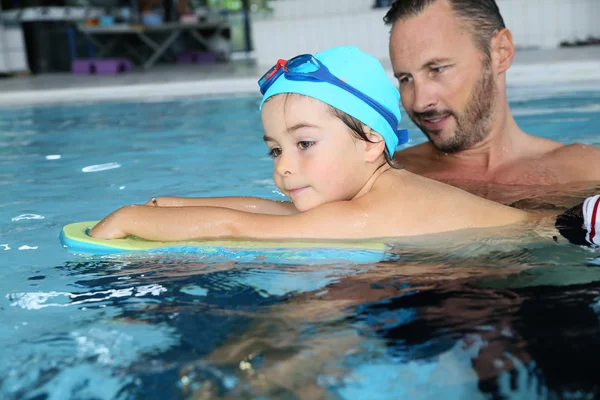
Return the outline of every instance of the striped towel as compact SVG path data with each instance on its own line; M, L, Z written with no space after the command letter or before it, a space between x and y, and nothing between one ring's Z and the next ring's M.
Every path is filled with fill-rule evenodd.
M583 204L583 217L585 230L587 231L585 239L589 243L594 246L600 246L600 194L586 199Z

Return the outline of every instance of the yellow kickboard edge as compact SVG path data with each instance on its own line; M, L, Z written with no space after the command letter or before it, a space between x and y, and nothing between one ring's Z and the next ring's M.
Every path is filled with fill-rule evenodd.
M144 251L165 248L186 248L194 247L244 249L289 249L294 248L309 249L313 248L326 249L348 249L384 252L387 246L382 242L370 241L273 241L247 240L209 240L187 241L151 241L131 236L126 238L109 240L90 237L87 233L98 221L86 221L69 224L64 227L60 235L60 240L64 247L76 251L95 253L110 253L112 249L116 252L123 251Z

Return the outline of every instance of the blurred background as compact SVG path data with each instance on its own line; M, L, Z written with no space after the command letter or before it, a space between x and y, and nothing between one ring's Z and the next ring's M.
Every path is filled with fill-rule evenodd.
M7 76L67 72L84 73L102 73L101 68L111 68L111 60L128 60L136 68L149 69L157 65L193 63L225 63L242 59L258 65L272 64L274 60L305 52L313 52L336 45L355 45L381 59L387 59L387 41L390 29L381 22L392 1L388 0L0 0L0 75ZM596 46L600 44L600 0L497 0L507 25L512 30L518 50L530 50L569 47ZM126 65L117 63L113 74L127 70ZM92 64L89 60L109 60L102 64Z

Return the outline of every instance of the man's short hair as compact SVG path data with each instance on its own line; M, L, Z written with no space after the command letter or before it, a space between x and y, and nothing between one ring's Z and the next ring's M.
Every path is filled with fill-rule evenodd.
M495 32L505 28L505 24L495 0L396 0L384 18L384 22L388 25L393 25L399 20L405 18L416 17L427 7L438 1L448 1L455 15L458 19L471 33L476 45L486 58L490 59L490 41Z

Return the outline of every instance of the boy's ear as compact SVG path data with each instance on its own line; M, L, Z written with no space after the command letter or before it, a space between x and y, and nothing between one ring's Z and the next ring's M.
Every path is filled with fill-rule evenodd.
M375 162L384 152L386 148L385 141L381 135L374 131L369 127L363 126L363 130L366 136L369 141L363 141L366 148L366 162Z

